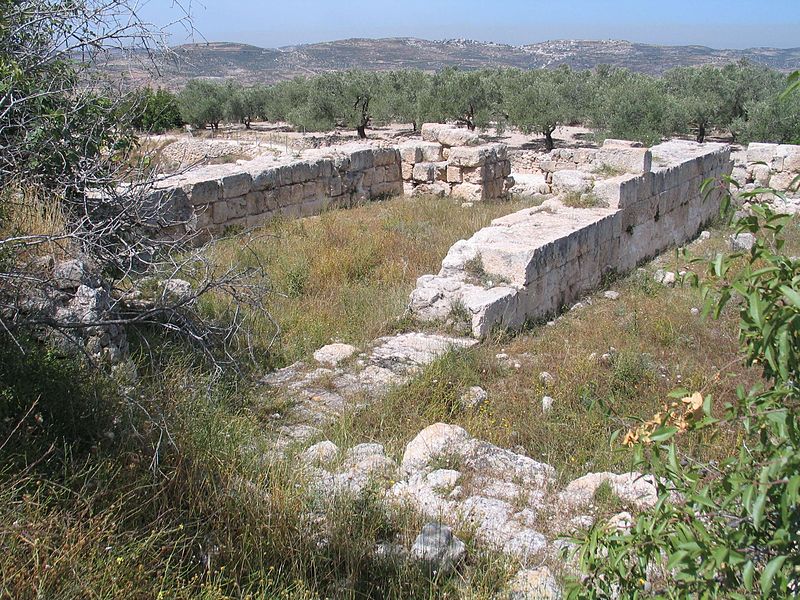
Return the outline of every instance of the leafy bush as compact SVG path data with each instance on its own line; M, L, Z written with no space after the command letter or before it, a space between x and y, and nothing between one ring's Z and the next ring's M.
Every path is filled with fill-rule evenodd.
M634 469L655 475L660 499L653 509L639 515L630 531L612 531L602 523L577 540L576 558L584 577L570 588L569 598L637 598L652 594L659 597L746 598L782 598L800 592L800 391L797 384L800 371L800 261L783 255L783 233L791 217L775 214L767 207L755 206L751 215L734 222L736 232L758 236L750 252L718 255L707 263L708 279L703 285L709 311L716 317L731 304L740 314L739 336L746 363L763 371L763 384L748 390L740 385L736 400L723 405L702 391L677 390L662 411L625 435L624 443L635 450ZM682 451L680 440L692 431L714 436L732 430L742 445L719 463L699 461Z

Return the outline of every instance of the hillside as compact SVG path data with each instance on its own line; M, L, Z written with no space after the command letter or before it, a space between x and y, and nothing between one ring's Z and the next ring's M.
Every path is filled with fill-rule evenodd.
M549 68L565 64L578 68L592 68L603 63L652 74L658 74L672 67L708 64L723 64L744 59L759 63L781 71L791 71L800 68L800 49L756 48L741 50L721 50L700 46L660 46L612 40L592 41L564 40L517 46L461 39L432 41L409 38L388 38L384 39L350 39L270 49L236 43L216 42L183 45L174 48L174 55L164 62L163 73L169 87L178 87L191 77L231 78L250 83L271 83L296 76L350 68L381 70L416 68L433 71L448 66L470 69L485 67ZM110 68L113 72L126 74L139 83L149 77L125 59L111 61Z

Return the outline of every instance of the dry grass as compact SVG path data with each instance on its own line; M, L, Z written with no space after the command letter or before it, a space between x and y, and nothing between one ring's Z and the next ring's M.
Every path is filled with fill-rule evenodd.
M68 249L68 243L62 238L66 231L66 226L59 202L52 198L45 201L35 188L11 188L3 191L0 199L2 206L0 213L0 237L5 240L19 237L36 236L36 244L30 244L26 251L19 247L18 257L52 255L58 258L64 257Z
M518 336L488 342L477 348L451 354L434 363L420 377L331 428L331 437L357 443L366 440L383 442L399 458L406 443L423 428L437 421L459 424L475 436L555 465L563 480L592 471L628 469L631 455L618 443L610 443L613 432L626 429L658 412L672 390L684 388L713 395L718 410L735 397L736 387L756 384L760 374L744 366L738 354L738 316L733 306L718 321L692 314L692 308L702 308L701 292L688 286L665 287L653 281L652 274L658 266L676 271L693 266L669 252L643 270L611 284L621 295L620 301L605 300L600 292L590 298L591 304L567 313L551 325L537 326ZM727 454L737 441L724 435L719 440L688 438L682 441L685 452L712 458ZM458 403L460 395L473 384L486 388L489 400L478 410L465 410ZM724 231L717 231L712 239L692 247L694 254L709 256L727 247ZM789 236L789 254L800 248L800 230L795 222ZM556 400L549 413L542 410L542 399L546 394ZM555 380L548 386L539 377L546 370Z
M397 198L348 210L333 210L315 218L276 221L250 234L216 245L212 253L217 265L261 265L270 276L274 293L269 300L270 312L281 328L279 343L270 350L270 365L281 366L302 358L327 343L340 341L358 345L405 327L401 318L416 280L420 275L437 272L448 249L457 240L468 237L493 219L528 206L526 202L484 203L465 210L451 199L426 198ZM271 322L258 323L261 339L270 340L274 332Z

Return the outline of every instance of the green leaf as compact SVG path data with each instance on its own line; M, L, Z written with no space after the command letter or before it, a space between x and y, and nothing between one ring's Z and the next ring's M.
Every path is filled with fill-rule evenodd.
M782 555L784 556L779 556L773 559L768 563L761 576L760 581L760 585L762 593L762 596L769 596L773 586L775 576L782 567L788 556Z
M785 285L779 288L782 294L789 300L791 304L800 309L800 293L796 290L795 290Z
M655 430L655 432L650 436L650 440L654 442L660 442L665 441L672 438L678 431L677 427L671 426L662 426Z
M753 583L755 570L755 566L751 559L745 566L742 573L743 581L746 589L750 592L753 588Z

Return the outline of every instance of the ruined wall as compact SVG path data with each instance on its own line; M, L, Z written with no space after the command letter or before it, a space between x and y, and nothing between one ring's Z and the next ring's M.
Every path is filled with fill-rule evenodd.
M452 319L455 314L468 315L475 337L486 336L494 327L519 328L527 321L542 318L560 311L600 284L604 275L610 272L623 273L667 248L690 239L718 213L720 195L704 196L699 189L704 179L730 173L730 151L726 145L670 142L652 148L652 170L638 175L620 175L602 182L602 194L608 203L608 207L570 208L551 200L540 207L520 211L496 220L469 239L458 242L448 251L438 275L423 275L411 297L411 311L422 320Z
M408 142L400 146L403 178L406 182L406 193L410 195L425 195L452 196L467 202L506 199L514 182L511 176L511 165L505 144L482 144L478 135L471 131L438 124L424 124L421 129L422 141Z
M746 150L735 154L736 163L732 175L745 189L753 189L757 187L771 187L782 192L797 193L798 189L797 183L793 183L800 173L800 146L783 144L750 143Z
M306 152L303 159L283 160L267 157L231 164L210 166L162 179L155 188L154 197L170 196L172 215L186 224L167 233L179 235L189 232L208 238L223 233L228 227L255 227L277 216L298 217L316 215L328 208L348 207L356 203L404 193L446 195L472 201L506 198L513 181L509 176L511 167L504 144L481 145L478 136L466 130L426 125L423 130L430 139L430 131L436 131L438 141L410 142L399 147L381 147L353 145Z

